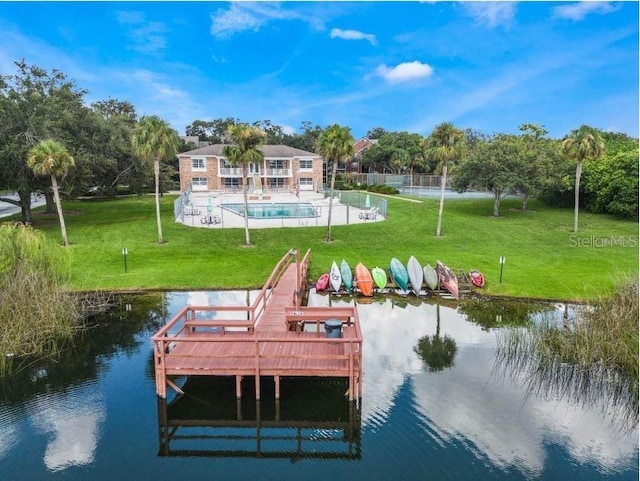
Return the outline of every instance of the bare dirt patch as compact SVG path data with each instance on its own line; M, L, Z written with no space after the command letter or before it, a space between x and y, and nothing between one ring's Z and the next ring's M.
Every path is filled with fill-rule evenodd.
M33 223L42 226L54 225L59 223L58 217L57 213L53 214L47 214L42 212L38 212L33 214ZM85 213L83 211L75 210L63 210L63 214L64 218L82 215Z

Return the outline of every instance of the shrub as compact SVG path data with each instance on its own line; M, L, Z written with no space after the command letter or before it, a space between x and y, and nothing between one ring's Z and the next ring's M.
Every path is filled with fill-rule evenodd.
M385 185L379 184L376 184L369 186L367 190L374 193L377 193L389 195L394 195L399 194L399 190L393 187Z

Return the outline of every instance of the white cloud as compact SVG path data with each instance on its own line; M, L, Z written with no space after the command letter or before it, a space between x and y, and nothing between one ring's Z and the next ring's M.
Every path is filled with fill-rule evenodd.
M375 35L362 32L354 30L344 30L337 28L332 29L330 34L330 38L338 38L346 40L365 40L369 41L373 46L377 45L377 41Z
M218 9L215 14L211 15L212 24L210 32L214 37L221 38L228 38L237 33L249 30L255 31L259 30L270 21L279 20L297 20L309 23L312 28L317 29L323 29L324 25L322 21L316 17L308 16L299 12L283 9L279 3L255 2L233 2L228 9Z
M296 130L294 127L287 125L282 125L283 132L288 135L292 135L296 134Z
M165 25L160 22L147 21L145 17L144 13L135 11L120 11L117 15L117 21L124 26L130 26L131 30L126 34L133 42L132 49L142 53L154 53L166 49L166 41L165 34L167 30Z
M615 11L618 7L613 6L610 2L600 2L584 1L572 4L559 6L553 8L553 17L555 18L570 19L576 21L582 20L588 15L593 13L598 14L605 14Z
M463 2L466 12L479 23L484 24L491 28L501 25L508 26L512 20L515 14L515 2Z
M375 73L381 77L392 83L401 82L430 77L433 73L433 69L430 65L422 63L418 61L413 61L399 64L393 68L387 67L384 63L378 66Z

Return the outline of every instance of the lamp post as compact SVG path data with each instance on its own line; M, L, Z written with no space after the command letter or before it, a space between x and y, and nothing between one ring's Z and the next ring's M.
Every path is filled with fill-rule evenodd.
M505 263L505 258L506 257L502 256L500 258L500 270L499 279L499 283L503 283L502 282L503 267Z

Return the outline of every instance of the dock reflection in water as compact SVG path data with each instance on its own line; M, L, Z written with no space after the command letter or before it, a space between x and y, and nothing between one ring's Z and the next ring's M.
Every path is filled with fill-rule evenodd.
M274 400L273 380L263 379L261 388L266 395L259 402L250 394L254 391L253 380L243 382L243 395L241 400L235 400L235 378L193 377L188 379L183 387L184 395L177 395L170 403L158 396L159 456L251 457L266 458L287 458L293 461L304 459L328 459L357 460L361 458L361 414L359 405L348 401L344 394L348 386L346 381L332 379L286 378L281 380L281 400Z
M570 481L638 481L638 427L626 431L614 422L622 406L586 405L583 399L527 389L527 372L505 377L498 369L498 339L507 327L523 328L550 313L564 321L566 306L504 302L385 296L362 299L349 296L309 295L309 305L357 306L363 329L363 394L360 406L349 406L344 383L321 379L283 379L280 405L275 405L273 379L265 378L261 405L256 406L253 381L246 378L241 387L247 391L238 407L233 380L194 376L200 385L176 379L186 390L186 396L169 398L169 405L157 405L151 335L187 303L249 305L255 297L256 291L187 291L124 296L114 312L95 321L95 326L58 357L34 361L0 383L0 480L31 480L68 479L76 481L170 479L243 481L249 479L281 481L378 480ZM440 358L432 340L455 340L455 354ZM431 339L429 346L419 344L422 339Z

